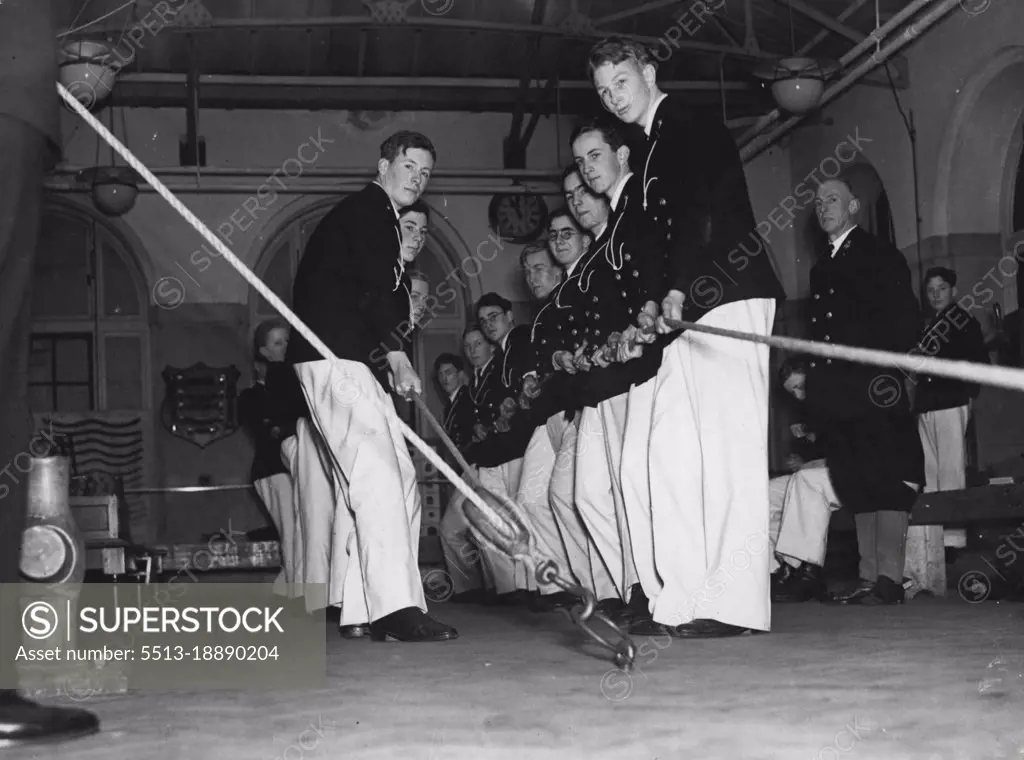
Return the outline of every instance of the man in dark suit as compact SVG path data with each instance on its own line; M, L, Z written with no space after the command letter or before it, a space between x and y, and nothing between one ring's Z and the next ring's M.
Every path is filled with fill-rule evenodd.
M562 302L570 302L576 328L577 368L587 373L581 383L585 389L578 444L577 501L585 520L592 521L591 530L616 583L621 600L642 616L648 613L647 589L656 594L660 587L654 565L654 551L646 471L646 455L632 458L624 450L630 420L643 426L640 437L641 453L647 443L647 429L643 424L650 414L649 397L646 413L640 396L630 393L634 387L646 384L656 373L661 355L653 348L632 362L618 364L604 346L632 325L646 307L652 311L664 288L665 260L664 245L658 229L643 211L641 179L630 170L630 151L614 123L604 118L583 122L570 138L571 149L583 180L592 192L607 196L612 213L579 269L579 277L559 295ZM623 478L624 468L636 467L644 488L631 488L628 499L624 493L626 480L635 485L630 473Z
M0 146L0 263L0 428L0 461L8 465L30 449L35 429L28 404L28 366L31 330L31 289L42 206L44 173L57 162L61 140L56 82L56 32L49 0L5 0L0 8ZM20 615L4 613L0 635L3 678L0 687L0 748L46 740L51 741L91 734L100 728L94 715L78 708L45 708L21 697L16 690L17 678L14 658L22 638ZM0 584L19 584L21 545L27 513L27 477L6 478L0 505Z
M816 416L834 491L843 507L855 513L860 559L860 582L854 589L832 595L831 601L844 604L895 604L904 601L903 577L909 513L924 482L923 451L899 371L818 357L809 364L806 386L808 407ZM911 285L910 272L902 253L854 224L860 203L846 182L831 179L819 187L815 203L818 222L829 238L829 249L811 271L811 336L813 340L903 353L915 347L920 312Z
M345 622L347 606L364 604L373 640L439 641L457 638L455 630L428 617L418 565L420 501L416 475L389 389L403 396L421 391L421 384L408 356L412 317L398 211L414 203L425 190L437 154L426 136L413 132L397 132L382 143L376 181L341 201L318 225L307 244L294 281L293 300L295 313L339 359L329 362L298 333L291 337L287 354L304 388L313 421L330 450L348 488L345 497L354 519L365 598L346 594L341 611Z
M481 330L495 348L494 369L486 378L487 390L479 398L477 406L480 423L486 432L486 438L475 448L480 481L491 492L514 500L519 488L523 470L523 458L532 430L528 415L519 413L518 401L522 388L523 377L532 367L529 327L515 325L511 302L491 291L477 301L476 312ZM501 601L508 603L530 602L537 585L521 561L495 556L495 584Z
M770 628L769 555L762 548L766 540L769 508L767 426L769 398L769 351L766 346L691 331L679 334L664 350L651 416L650 449L652 512L662 592L653 603L653 619L675 636L702 638L734 635ZM719 120L703 121L686 112L656 86L656 60L642 44L615 37L598 43L591 51L588 70L603 106L628 126L641 188L641 204L661 229L669 249L668 280L660 299L659 332L672 333L664 318L699 321L704 325L763 335L772 332L776 302L785 296L757 230L739 152L727 128ZM733 569L733 556L750 556L750 563ZM654 321L647 312L638 320L648 329ZM713 578L724 571L731 576L723 585Z

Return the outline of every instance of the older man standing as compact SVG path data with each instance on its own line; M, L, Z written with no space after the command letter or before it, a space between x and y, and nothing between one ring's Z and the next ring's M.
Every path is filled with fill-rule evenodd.
M0 4L0 120L0 262L0 416L0 461L7 463L29 449L34 427L28 405L28 366L31 317L31 292L42 203L44 173L58 159L61 140L56 92L56 34L49 0L6 0ZM43 707L21 697L13 687L17 680L14 657L22 637L19 616L4 614L0 633L2 672L0 687L0 748L65 739L97 732L100 724L92 714L80 709ZM0 501L0 584L17 584L20 580L21 543L27 512L27 481L22 477L4 484L9 490Z

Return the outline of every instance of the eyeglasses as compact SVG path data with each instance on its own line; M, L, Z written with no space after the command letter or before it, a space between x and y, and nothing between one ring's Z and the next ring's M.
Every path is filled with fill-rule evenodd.
M579 234L576 230L570 229L561 229L563 230L551 231L549 234L548 238L550 242L555 243L559 241L566 242L570 241Z

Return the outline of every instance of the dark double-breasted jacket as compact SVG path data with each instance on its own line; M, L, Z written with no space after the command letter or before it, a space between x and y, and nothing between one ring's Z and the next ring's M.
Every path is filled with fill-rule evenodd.
M642 308L649 301L659 302L665 286L666 248L659 229L643 211L641 177L634 173L627 180L605 227L556 296L556 308L566 315L558 324L563 333L558 341L564 350L575 351L585 344L584 355L589 355L607 343L612 333L618 333L635 324ZM613 364L606 368L594 367L580 376L577 385L584 406L590 406L627 392L632 385L644 382L655 374L660 363L660 344L646 347L642 358L622 364Z
M703 120L686 114L669 95L656 107L649 138L639 124L629 128L628 142L631 148L633 168L641 178L642 205L660 227L669 250L666 290L679 290L685 295L684 318L694 322L713 307L754 298L785 299L785 292L775 272L767 245L757 228L740 152L726 125L716 120Z
M903 372L895 368L816 357L810 361L806 382L807 404L815 419L833 485L841 504L857 513L884 510L908 511L917 497L903 482L924 485L923 449L905 389ZM810 331L814 341L906 353L915 346L919 313L906 260L898 250L859 228L853 228L833 257L827 254L811 270Z
M396 211L386 192L378 184L372 183L359 192L345 198L322 219L310 237L299 265L293 286L293 308L296 314L326 345L339 358L366 364L385 389L390 389L386 354L393 351L408 351L412 335L410 328L409 279L401 258L401 236ZM287 361L294 364L325 358L296 331L288 342Z
M990 364L990 359L981 327L978 321L957 304L953 304L935 316L927 326L918 342L915 352L923 356ZM920 374L916 376L915 401L915 412L920 413L949 409L967 405L980 391L980 385L967 383L949 378Z
M445 431L459 450L471 464L473 462L472 449L472 442L476 420L476 415L472 400L471 390L467 384L459 387L454 396L446 402L443 420L443 426Z

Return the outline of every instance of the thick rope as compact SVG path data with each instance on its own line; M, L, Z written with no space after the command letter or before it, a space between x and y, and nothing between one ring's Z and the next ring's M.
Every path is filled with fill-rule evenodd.
M330 350L236 255L156 177L150 170L74 97L59 81L56 86L59 94L66 104L82 117L97 134L137 172L255 289L324 357L333 362L340 361ZM477 493L458 476L453 469L402 420L398 420L402 433L454 486L486 515L496 514ZM490 522L501 522L492 518Z
M1019 369L918 355L855 347L780 336L767 336L713 327L687 321L665 320L668 327L675 329L683 329L765 344L779 349L810 354L827 358L885 367L889 365L908 374L913 373L942 376L973 383L995 386L1024 392L1024 370Z

